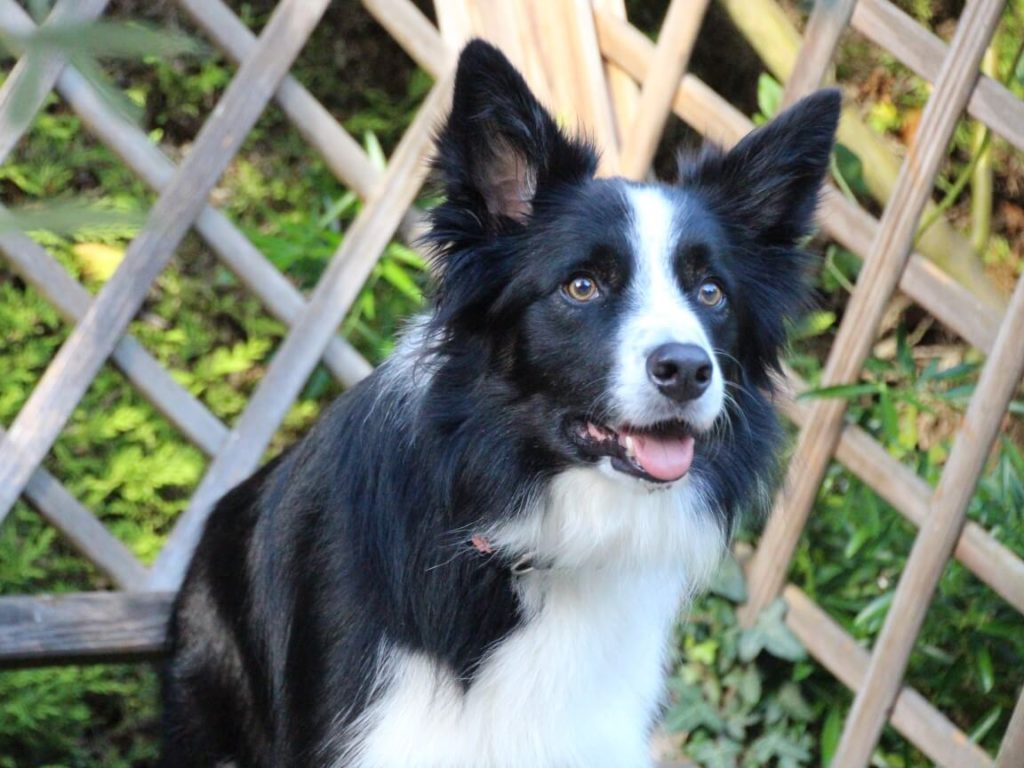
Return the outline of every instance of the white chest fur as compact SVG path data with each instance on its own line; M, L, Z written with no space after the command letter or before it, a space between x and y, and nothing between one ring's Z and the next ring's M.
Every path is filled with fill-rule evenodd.
M527 573L519 583L527 620L489 653L468 690L424 656L394 649L383 656L380 697L361 721L359 747L337 763L365 768L499 768L555 768L650 765L647 739L661 699L671 627L683 600L704 582L720 556L724 544L721 531L701 506L698 491L685 479L672 488L653 491L632 480L588 469L567 471L553 482L548 496L528 518L491 533L490 540L513 551L532 551L555 565L552 570Z

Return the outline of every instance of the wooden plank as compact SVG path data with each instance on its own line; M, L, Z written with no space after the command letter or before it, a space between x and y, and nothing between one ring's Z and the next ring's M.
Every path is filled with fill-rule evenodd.
M44 518L63 534L72 545L120 588L128 590L137 590L143 587L147 578L147 570L124 544L114 536L46 470L41 467L34 472L25 488L25 498ZM5 433L0 427L0 437Z
M1022 756L1024 756L1024 689L1022 689L1015 706L1008 726L1001 743L996 762L997 768L1020 768Z
M455 55L452 50L444 44L438 31L417 7L407 0L362 0L363 6L387 31L421 68L436 78L451 68Z
M371 192L381 176L359 144L332 116L293 76L285 74L273 98L302 137L317 151L336 178L364 199ZM177 4L183 8L201 29L213 39L234 63L244 62L251 54L256 45L256 37L222 0L177 0ZM421 229L421 215L412 209L403 217L400 230L406 243L415 249Z
M4 162L10 152L31 125L65 64L66 58L60 49L49 49L42 55L25 56L20 43L35 31L32 23L22 25L20 15L0 14L0 29L7 44L16 49L15 53L22 56L0 87L0 165ZM57 0L43 25L48 28L69 24L83 24L94 20L102 14L110 0Z
M881 319L909 258L918 222L932 191L934 178L945 157L946 146L978 75L979 62L1003 7L1000 0L974 0L966 7L935 90L923 112L917 138L901 168L891 200L882 217L879 230L853 292L822 375L822 386L832 386L855 381L872 347ZM800 432L780 501L764 532L751 566L753 575L749 601L741 613L742 620L749 623L782 589L792 554L812 508L825 471L839 439L846 403L840 398L817 400L807 426Z
M810 653L852 691L861 690L865 683L869 661L867 652L802 591L790 584L782 593L788 605L786 622ZM913 688L901 686L892 711L892 725L938 765L953 768L983 768L992 765L992 759Z
M111 357L114 363L150 403L207 455L214 455L227 436L228 430L205 406L174 379L144 348L133 336L126 335L117 342ZM92 297L47 251L25 235L18 232L0 233L0 249L16 272L53 305L68 323L78 323L88 310Z
M930 512L920 530L898 583L892 603L875 646L864 687L856 696L836 754L836 766L861 766L867 764L890 709L938 581L964 526L968 504L1002 425L1008 407L1024 375L1024 347L1020 339L1020 330L1024 325L1024 280L1019 280L992 352L985 364L930 505ZM977 15L970 15L970 4L959 24L976 23L981 27L971 38L982 51L986 33L991 34L998 16L984 15L983 0L973 7ZM964 55L973 55L976 48L973 44Z
M327 0L282 0L263 32L256 50L240 69L203 129L172 182L154 205L145 227L131 243L122 263L58 353L0 444L0 521L5 516L57 436L145 298L146 293L205 204L206 197L245 138L326 7Z
M157 191L162 191L173 177L175 166L148 138L141 129L118 114L73 67L67 67L56 83L58 91L81 119L86 128L115 152L148 186ZM304 298L299 290L273 267L252 244L226 217L211 206L206 206L196 220L195 228L218 256L278 319L286 323L292 322L304 305ZM337 379L348 388L367 375L373 368L352 346L342 339L333 339L325 351L324 362ZM30 22L28 17L13 0L0 0L0 9L11 14L21 14Z
M914 253L900 279L899 288L951 329L984 351L990 350L998 328L999 312L983 304L945 273L919 254ZM713 141L730 147L754 127L750 120L692 74L685 74L676 95L673 107L677 116ZM877 235L878 221L828 184L819 211L819 222L824 231L862 258L870 254L870 245ZM652 55L653 46L642 33L615 17L598 10L595 14L600 44L605 55L638 80L644 77Z
M857 0L816 0L803 36L803 41L792 72L786 84L781 106L788 107L820 86L825 77L834 56L841 36L848 24Z
M921 527L930 513L930 500L934 489L910 468L899 462L865 431L855 425L844 425L835 457L871 487L900 513L917 527ZM972 572L1020 612L1024 614L1024 561L973 521L967 521L953 553ZM805 389L804 383L791 371L787 370L784 392L779 393L781 411L799 427L806 424L811 412L810 404L794 399L791 394Z
M852 26L872 41L890 52L907 67L924 79L935 83L939 75L940 64L947 56L948 46L940 38L923 27L892 3L885 0L859 0L852 18ZM1024 103L1010 92L1003 84L986 75L981 75L967 105L968 114L985 124L1020 150L1024 151Z
M608 86L614 111L617 134L620 138L620 143L633 122L639 98L639 89L631 77L616 64L605 61L605 76ZM591 0L591 6L609 13L624 21L628 18L624 0Z
M221 451L208 470L154 565L150 587L157 589L175 589L179 584L210 509L221 495L253 471L272 436L358 292L398 223L400 211L408 209L428 170L427 158L432 151L434 130L448 107L455 70L436 84L392 156L379 191L371 197L349 229L344 240L313 293L308 306L275 355L271 365Z
M173 593L153 593L94 592L52 596L0 597L0 667L63 663L89 663L114 659L121 661L156 657L164 651L166 628L173 600Z
M623 177L641 179L647 174L653 159L682 76L687 66L708 5L708 0L672 0L659 33L658 41L642 84L636 113L623 146L620 168Z

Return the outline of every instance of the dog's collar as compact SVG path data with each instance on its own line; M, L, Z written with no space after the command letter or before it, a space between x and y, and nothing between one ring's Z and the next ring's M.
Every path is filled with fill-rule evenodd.
M540 561L536 553L528 553L519 557L509 565L509 571L513 576L520 577L535 571L549 571L553 569L554 565ZM488 539L482 535L476 534L470 538L470 543L476 551L483 555L494 555L494 549Z

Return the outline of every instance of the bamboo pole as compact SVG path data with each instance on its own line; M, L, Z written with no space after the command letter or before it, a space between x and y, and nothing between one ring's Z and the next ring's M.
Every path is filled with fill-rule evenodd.
M639 102L622 154L620 171L626 178L639 179L645 176L652 162L680 80L686 68L708 5L708 0L672 0L661 28L652 63L642 84Z

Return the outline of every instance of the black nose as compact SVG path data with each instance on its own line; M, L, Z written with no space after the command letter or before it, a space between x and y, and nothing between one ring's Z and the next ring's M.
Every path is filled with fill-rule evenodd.
M649 378L663 394L678 402L684 402L695 399L703 394L711 382L713 371L712 362L704 348L694 344L668 343L657 347L648 357L646 366Z

